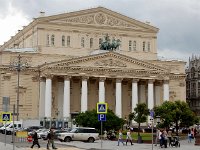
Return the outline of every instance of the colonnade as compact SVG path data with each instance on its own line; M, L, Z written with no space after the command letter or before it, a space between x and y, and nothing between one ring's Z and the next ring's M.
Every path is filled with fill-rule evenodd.
M40 80L40 93L39 116L42 117L51 118L52 116L52 77L48 77L44 80ZM65 118L69 118L71 117L70 106L70 83L71 77L65 75L64 80L64 86L62 112L62 117ZM118 78L116 79L115 98L115 113L118 117L122 118L122 83L123 79L122 78ZM82 77L81 96L80 103L81 101L81 108L80 112L84 112L88 110L88 83L89 77ZM138 87L139 89L138 83L140 79L132 79L131 102L131 108L133 113L134 109L139 102L139 94ZM152 109L154 106L155 93L154 89L156 89L154 84L155 80L151 79L145 79L148 81L147 96L147 104L149 109ZM105 97L105 82L106 78L104 77L99 77L99 85L98 83L99 89L99 102L106 102ZM162 83L163 83L163 100L165 101L169 100L169 82L164 80ZM160 90L156 93L161 92Z

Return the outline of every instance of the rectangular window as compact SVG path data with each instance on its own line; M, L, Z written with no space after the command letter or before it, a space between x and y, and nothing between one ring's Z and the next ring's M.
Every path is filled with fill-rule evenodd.
M70 47L70 36L67 36L67 47Z
M62 36L62 46L65 46L65 36Z
M50 44L50 39L49 41L50 38L48 33L47 35L46 39L47 37L46 42L47 46L51 45Z
M146 44L144 40L143 43L143 51L147 50L146 49L145 44Z
M93 38L90 38L90 48L93 48Z
M129 41L129 51L133 50L132 49L132 41Z
M133 41L133 50L136 51L136 41Z
M54 46L55 44L55 36L53 35L51 35L51 45Z
M150 51L150 42L147 43L147 49L149 53Z
M83 36L81 39L81 47L84 48L85 46L85 41Z
M102 38L99 38L99 47L102 43Z

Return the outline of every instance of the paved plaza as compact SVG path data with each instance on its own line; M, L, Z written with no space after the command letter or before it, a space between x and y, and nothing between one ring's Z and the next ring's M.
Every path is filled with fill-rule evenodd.
M68 143L64 142L58 142L60 141L55 142L55 143L58 148L58 150L101 150L99 149L106 150L152 150L152 145L150 144L143 144L133 143L135 144L131 146L129 142L127 146L123 146L120 142L121 146L117 146L117 141L103 141L102 144L102 149L101 146L101 142L100 140L93 143L92 143L73 141ZM181 148L169 147L165 149L173 150L177 149L182 150L199 150L200 148L200 146L195 146L194 144L194 140L192 143L188 143L187 140L184 140L179 142L181 143ZM6 144L6 147L4 143L0 143L0 150L13 150L13 145L10 144ZM31 142L30 145L28 145L20 147L15 147L15 150L33 150L30 148ZM153 150L164 149L166 148L161 148L158 146L153 146ZM45 148L44 146L39 149L41 150L46 150L46 146ZM38 149L37 146L32 149Z

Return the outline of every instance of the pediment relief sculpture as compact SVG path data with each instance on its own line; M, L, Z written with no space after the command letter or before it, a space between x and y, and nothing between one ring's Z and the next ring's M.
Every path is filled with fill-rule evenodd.
M64 18L64 19L50 21L50 22L59 23L75 23L88 24L105 25L109 26L124 27L132 28L137 29L143 29L137 25L135 25L132 23L130 23L121 19L121 18L114 17L107 14L100 12L102 13L96 13L92 14L84 15L73 17Z
M124 63L123 62L111 59L107 59L105 60L101 60L94 63L95 66L103 66L106 67L104 66L113 67L126 67L128 66Z

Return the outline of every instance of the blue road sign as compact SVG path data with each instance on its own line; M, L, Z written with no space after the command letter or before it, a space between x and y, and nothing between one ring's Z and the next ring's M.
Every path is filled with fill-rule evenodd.
M106 114L107 112L107 103L97 103L97 113L100 114Z
M106 114L98 114L98 121L106 121Z
M151 118L154 118L154 111L152 110L150 110L150 114Z
M7 113L8 114L2 114L2 121L10 121L11 118L11 114Z

